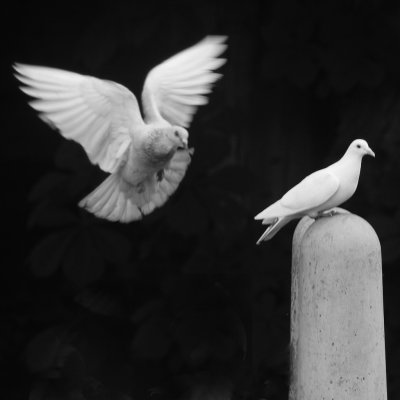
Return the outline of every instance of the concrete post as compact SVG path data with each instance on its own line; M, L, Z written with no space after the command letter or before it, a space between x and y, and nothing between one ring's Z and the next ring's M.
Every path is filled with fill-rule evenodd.
M297 226L293 239L291 325L291 375L289 400L387 400L381 260L380 243L374 230L366 221L356 215L345 213L319 219L315 221L307 217L303 218Z

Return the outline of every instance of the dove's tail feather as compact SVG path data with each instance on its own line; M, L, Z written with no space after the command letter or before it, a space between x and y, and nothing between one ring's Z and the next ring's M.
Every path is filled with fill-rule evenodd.
M172 194L176 190L184 176L187 168L190 163L193 149L183 149L177 151L169 163L168 167L156 174L151 175L139 185L134 186L125 181L123 177L118 173L113 173L107 178L94 190L82 200L80 201L79 206L84 208L98 217L113 221L119 221L125 223L142 219L143 216L151 213L154 209L163 205Z
M84 208L99 217L113 221L128 222L141 219L143 215L139 207L133 202L129 192L131 192L126 190L127 185L119 174L115 173L106 178L99 186L83 199L80 201L79 206Z
M277 232L287 224L293 218L287 217L277 217L273 223L271 223L259 239L258 238L257 245L259 245L262 241L266 241L269 240L275 236Z

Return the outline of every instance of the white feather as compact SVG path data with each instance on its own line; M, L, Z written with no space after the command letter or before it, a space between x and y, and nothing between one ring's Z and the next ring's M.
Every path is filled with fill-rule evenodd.
M31 106L41 113L42 120L58 128L64 137L75 140L84 147L92 163L97 164L107 172L115 172L124 156L115 147L127 149L135 135L135 129L144 125L142 120L136 98L128 89L116 83L53 68L19 64L13 66L17 72L16 77L27 86L21 89L36 99L30 102ZM112 151L104 151L104 147L110 147ZM119 155L120 159L114 159L115 155Z
M187 168L190 165L192 150L178 150L166 169L162 180L159 183L154 175L144 182L144 190L140 190L127 184L118 172L112 174L102 183L79 203L79 205L99 217L108 219L113 221L128 222L140 219L145 215L151 213L154 209L163 205L174 192L185 175Z
M199 105L207 104L208 100L204 95L210 92L212 85L221 75L211 72L222 66L226 60L217 57L226 50L225 36L208 36L197 44L171 57L151 70L146 77L142 95L142 100L146 121L157 121L164 117L170 123L185 127L190 125L193 115Z

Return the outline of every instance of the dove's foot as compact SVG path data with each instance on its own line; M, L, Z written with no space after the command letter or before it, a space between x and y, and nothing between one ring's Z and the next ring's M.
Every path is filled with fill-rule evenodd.
M331 217L335 215L340 213L340 211L338 209L334 208L331 209L323 211L320 211L316 217L316 219L326 217Z

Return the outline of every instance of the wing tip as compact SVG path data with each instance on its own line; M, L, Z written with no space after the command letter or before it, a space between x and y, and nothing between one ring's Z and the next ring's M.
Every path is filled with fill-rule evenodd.
M12 69L18 74L21 75L25 75L24 72L25 69L30 67L28 66L30 65L26 64L17 62L15 62L11 64ZM16 76L15 72L14 75L15 76Z
M23 73L21 71L22 68L23 70L23 64L22 64L15 62L11 64L12 70L12 74L15 78L21 82L21 78L23 75Z
M225 43L228 39L228 35L227 35L211 34L213 35L208 35L202 40L211 41L215 43L221 44Z
M228 40L228 35L208 35L199 43L202 43L207 44L215 47L216 51L214 57L218 57L220 55L225 52L229 45L225 42ZM226 61L226 60L221 64L222 66Z

